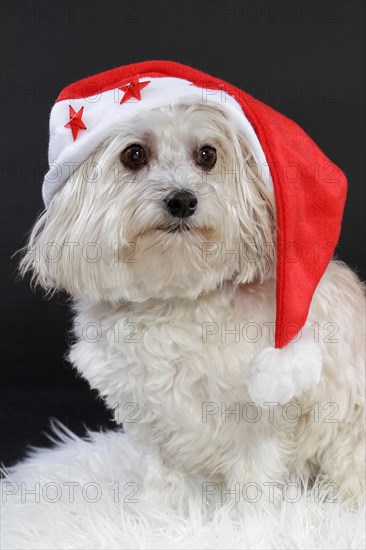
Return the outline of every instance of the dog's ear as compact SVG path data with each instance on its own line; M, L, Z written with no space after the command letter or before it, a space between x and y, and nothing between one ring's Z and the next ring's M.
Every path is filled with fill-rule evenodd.
M23 276L30 273L32 277L31 281L33 286L39 285L51 294L56 290L62 289L72 294L76 292L79 293L85 283L83 279L88 273L89 262L83 253L83 243L97 241L97 224L86 223L89 218L94 197L90 192L92 185L87 186L82 163L54 196L47 209L42 212L31 231L26 245L22 251L23 255L19 267L20 274ZM85 163L93 163L94 157L89 157Z
M81 170L74 172L72 185L68 181L56 194L47 209L42 212L31 231L26 245L22 251L23 255L19 267L20 274L23 276L30 272L32 286L40 286L50 293L60 289L66 289L69 293L72 286L78 283L78 275L82 265L79 260L81 236L86 227L81 225L77 194L83 186ZM75 230L79 227L79 231Z
M37 220L31 231L26 245L20 252L22 256L19 266L20 275L23 277L27 274L31 274L31 282L32 286L40 286L48 292L52 292L57 289L57 283L54 277L55 265L58 259L51 251L59 246L54 235L51 238L50 223L50 212L45 210L41 214Z
M276 256L275 244L276 234L276 215L274 193L264 181L260 167L256 162L244 138L239 134L237 138L240 153L239 172L234 185L235 193L234 202L239 228L239 245L240 254L239 271L236 282L245 284L255 281L262 282L267 279L274 273Z

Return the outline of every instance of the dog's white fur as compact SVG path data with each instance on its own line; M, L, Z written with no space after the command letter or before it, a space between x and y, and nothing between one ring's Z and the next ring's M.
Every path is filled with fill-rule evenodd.
M275 200L260 178L245 140L220 108L199 104L175 105L150 111L125 124L73 174L35 225L21 267L23 272L33 270L35 282L50 290L63 288L75 298L75 332L77 339L70 352L70 361L116 412L116 418L145 449L150 464L147 482L172 500L189 493L192 482L207 480L224 483L228 490L233 484L282 482L291 474L314 478L318 474L335 483L341 497L354 498L364 490L364 302L362 285L350 269L340 262L331 262L315 293L306 326L319 341L324 363L320 383L283 408L272 404L259 409L251 403L243 378L249 362L261 349L272 343L275 314ZM180 224L171 218L164 205L164 199L173 189L193 190L199 200L196 213L186 220L186 231L170 231ZM119 162L120 152L133 143L142 143L149 153L149 165L133 173ZM217 149L218 161L213 171L203 171L194 163L198 149L208 143Z

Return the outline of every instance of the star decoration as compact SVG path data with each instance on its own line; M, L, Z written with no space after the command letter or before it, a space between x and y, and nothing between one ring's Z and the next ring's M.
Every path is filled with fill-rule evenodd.
M133 98L137 99L138 101L141 100L141 95L140 91L148 85L152 81L139 82L139 76L137 75L131 79L130 83L122 86L118 89L124 92L124 94L119 104L125 103L128 99Z
M87 128L82 120L82 118L84 107L80 107L82 108L77 112L75 111L71 105L69 105L69 113L70 119L68 123L63 127L67 128L71 128L73 138L74 142L77 138L79 130L83 130L87 129Z

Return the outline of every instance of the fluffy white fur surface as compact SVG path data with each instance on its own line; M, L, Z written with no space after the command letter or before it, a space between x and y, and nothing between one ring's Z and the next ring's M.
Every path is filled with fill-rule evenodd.
M324 494L308 491L296 502L283 501L259 510L255 504L248 503L243 518L236 517L229 504L219 505L208 515L204 512L201 497L192 495L186 516L144 492L145 467L142 455L131 442L128 436L120 432L90 433L88 440L81 440L64 428L55 427L58 443L54 449L37 449L29 458L12 469L7 480L3 483L1 547L5 549L85 549L190 548L295 549L324 548L341 549L360 549L365 547L364 503L353 509L345 504L324 501ZM38 482L39 503L31 494L27 497L23 488L34 489ZM70 486L74 483L74 502L70 498ZM100 500L93 502L99 496L95 490L96 483L100 489ZM138 500L132 504L127 500ZM130 485L123 491L124 484ZM120 490L117 495L117 484Z

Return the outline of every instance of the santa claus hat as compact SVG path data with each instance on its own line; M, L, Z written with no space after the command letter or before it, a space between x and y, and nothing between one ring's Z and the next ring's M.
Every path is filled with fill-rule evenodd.
M266 348L253 358L246 372L246 382L252 399L257 402L270 401L286 402L319 381L322 363L320 349L304 328L313 294L332 256L339 236L347 186L346 178L339 168L332 163L298 125L281 114L232 85L188 66L170 61L147 61L116 68L82 80L68 86L61 92L51 112L50 122L49 169L43 184L43 198L47 208L57 191L80 164L124 121L143 111L179 102L202 102L219 106L227 112L233 122L239 125L251 149L265 182L274 192L277 216L276 317L274 347Z

